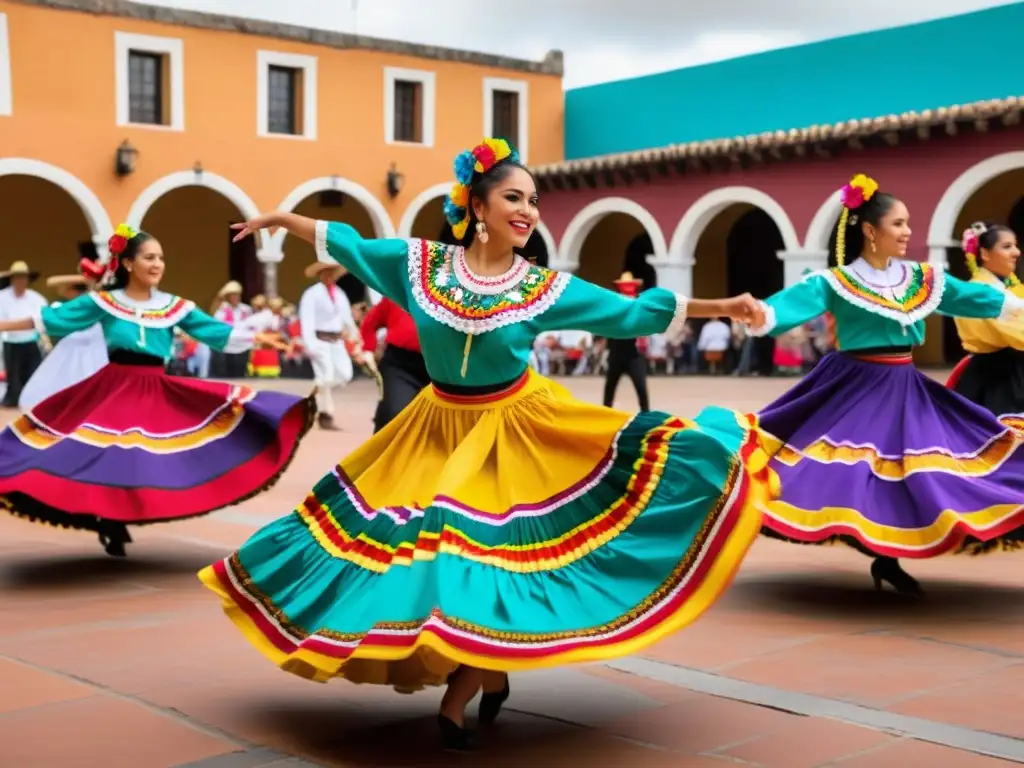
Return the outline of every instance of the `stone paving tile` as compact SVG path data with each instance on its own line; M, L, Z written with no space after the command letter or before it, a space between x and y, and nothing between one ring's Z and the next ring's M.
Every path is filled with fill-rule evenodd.
M932 768L1009 768L1016 763L976 754L953 750L923 742L911 740L900 740L883 746L876 750L870 750L846 760L828 765L838 768L917 768L918 766Z
M36 707L0 716L0 742L3 746L3 764L14 767L51 768L68 768L72 766L93 765L106 768L173 768L181 764L233 751L237 746L224 739L209 735L133 704L105 695L98 695Z
M1021 710L1024 699L1024 664L1015 664L1014 666L908 699L889 707L892 712L955 724L970 728L1004 734L1024 740L1024 717Z
M1012 661L1000 656L901 637L862 635L842 635L815 640L727 668L729 676L754 682L872 706L884 706L899 699L1001 670L1012 665Z
M21 664L0 658L0 716L10 713L54 703L84 698L94 695L94 689L65 678Z
M817 718L799 718L795 721L774 732L722 750L721 754L766 768L817 768L846 757L850 757L895 741L897 737L882 732L834 721Z
M602 728L605 732L679 752L697 754L724 750L732 745L770 734L793 723L797 716L779 711L712 696L702 695L653 710L632 714L606 723Z

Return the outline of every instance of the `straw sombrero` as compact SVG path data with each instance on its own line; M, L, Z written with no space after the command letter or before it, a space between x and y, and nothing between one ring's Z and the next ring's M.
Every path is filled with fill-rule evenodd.
M224 285L220 290L217 295L218 298L232 294L243 294L243 287L238 281L232 280Z
M613 282L617 285L627 284L638 285L643 285L643 280L634 277L632 273L626 270L618 279Z
M638 294L640 288L643 284L643 280L634 277L631 272L626 271L622 273L619 279L615 280L614 284L619 292L624 295L634 297Z
M338 272L339 277L344 274L346 270L339 264L330 264L317 261L311 264L305 269L305 274L306 278L310 279L315 277L325 270L334 270Z
M25 261L20 260L14 262L9 269L0 273L0 279L5 278L9 278L17 276L27 276L31 282L36 280L39 276L39 271L31 270Z

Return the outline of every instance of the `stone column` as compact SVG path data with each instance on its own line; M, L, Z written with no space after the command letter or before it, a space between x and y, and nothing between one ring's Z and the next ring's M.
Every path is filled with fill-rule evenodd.
M800 282L808 270L815 271L826 269L828 265L828 251L778 251L777 256L784 263L784 286L789 287Z
M278 296L277 285L277 267L279 262L283 260L283 252L277 250L266 248L259 248L256 253L258 261L262 264L264 272L264 294L268 299Z
M263 262L264 278L265 287L264 292L267 298L273 298L277 296L277 262Z
M672 291L688 298L692 296L692 263L683 263L651 260L657 274L658 286Z

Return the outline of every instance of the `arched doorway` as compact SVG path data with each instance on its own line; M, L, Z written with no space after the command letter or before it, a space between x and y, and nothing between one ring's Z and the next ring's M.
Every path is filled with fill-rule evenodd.
M75 273L79 259L84 256L92 258L106 253L106 243L113 230L108 214L97 196L76 177L59 167L28 158L1 158L0 163L0 200L5 201L0 211L0 226L5 236L4 254L0 254L0 268L6 268L12 261L24 260L44 275Z
M0 256L0 269L6 269L13 261L24 260L44 277L59 274L73 274L77 272L79 259L83 257L96 258L97 254L94 232L81 207L68 191L54 183L38 177L12 174L0 176L0 221L5 240L3 252ZM42 293L46 292L44 280L40 280L32 287Z
M352 181L336 177L326 177L306 182L295 188L279 206L279 210L290 211L315 219L348 223L365 238L385 238L394 236L394 230L386 209L368 190ZM273 251L279 249L285 256L277 267L277 292L286 302L297 303L310 282L303 272L316 258L314 246L281 230L272 237L269 246ZM367 287L353 274L346 274L338 283L353 305L369 300Z
M990 221L1007 225L1014 229L1020 237L1024 232L1024 166L998 174L977 188L963 204L955 219L953 240L958 241L964 230L976 221ZM953 365L963 357L964 353L953 318L943 317L941 321L942 347L942 361ZM970 275L963 252L959 247L949 247L946 251L948 272L958 278L969 279Z
M765 298L785 287L785 266L778 255L781 251L798 251L798 239L789 217L774 199L752 188L737 187L717 190L699 199L685 214L673 238L672 244L681 259L692 264L692 297L709 299L749 292L757 298ZM758 369L764 376L772 373L775 342L770 336L754 341L754 355ZM699 332L699 323L694 323L694 331Z
M637 203L624 198L606 198L591 203L579 212L567 226L560 245L557 267L577 274L584 279L609 288L626 268L627 259L637 268L631 271L649 276L653 270L648 261L658 262L664 259L667 251L663 232L651 213Z
M785 248L782 235L776 223L768 213L761 209L745 203L738 203L730 206L716 215L708 224L698 240L694 256L693 281L693 297L698 298L717 298L748 292L758 298L764 298L784 288L784 266L777 254Z
M231 225L255 217L259 212L257 206L237 185L213 173L197 170L174 173L151 184L134 202L127 217L128 223L153 235L162 244L168 268L161 288L194 300L200 307L211 308L217 291L227 280L238 280L243 286L246 299L264 291L264 272L256 254L259 243L251 237L234 244Z
M212 306L217 291L229 280L237 280L243 285L245 300L264 291L263 270L256 256L256 243L252 237L233 244L231 225L246 218L232 202L216 191L205 187L189 186L171 190L156 200L142 219L140 227L161 242L167 261L167 271L161 287L169 292L190 298L203 308Z
M584 240L578 256L577 275L586 280L611 289L615 281L627 268L627 260L631 265L631 271L647 283L655 269L647 262L653 251L652 238L640 221L625 213L614 212L608 214L596 223Z

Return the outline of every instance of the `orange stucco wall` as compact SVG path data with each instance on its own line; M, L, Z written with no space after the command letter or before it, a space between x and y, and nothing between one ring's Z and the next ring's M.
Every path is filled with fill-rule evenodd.
M171 26L125 18L54 10L0 0L0 12L7 15L12 76L13 116L0 118L0 158L19 157L43 161L70 172L98 196L114 224L123 219L142 190L165 175L192 169L195 164L234 183L261 209L275 209L296 186L316 177L338 176L362 186L383 204L396 228L411 201L422 191L450 178L453 155L479 140L483 127L483 77L501 77L528 82L529 162L553 163L563 159L563 97L560 77L362 50L342 50L236 33ZM115 125L115 31L175 38L183 40L185 131ZM263 49L318 57L317 140L257 137L257 51ZM389 65L436 72L437 121L434 148L387 145L384 139L384 68ZM126 138L139 152L136 172L123 179L114 174L114 150ZM25 212L12 203L23 194L10 178L0 186L6 212L0 214L6 227L24 220ZM198 241L186 257L195 268L222 256L225 245L217 241L208 256ZM394 201L387 195L384 178L392 161L405 178L402 192ZM188 231L203 211L192 206L166 201L178 211L177 226ZM11 248L24 253L38 243L7 241ZM165 228L172 226L165 211L159 217ZM218 264L209 271L222 276L225 270ZM0 263L16 257L0 252ZM64 225L69 229L81 228L77 222ZM285 280L294 287L295 275ZM32 186L21 187L30 196Z

